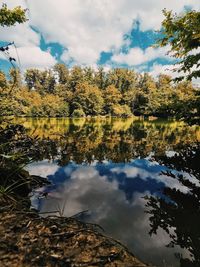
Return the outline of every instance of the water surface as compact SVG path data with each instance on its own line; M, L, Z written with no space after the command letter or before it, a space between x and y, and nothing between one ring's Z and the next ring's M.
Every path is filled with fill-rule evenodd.
M166 171L171 171L174 175L181 173L195 185L199 187L198 177L190 173L189 169L181 171L180 166L170 167L166 160L172 158L200 140L200 130L198 126L188 126L182 122L158 120L149 121L135 118L122 119L110 118L93 119L19 119L15 122L22 122L27 129L29 134L43 140L51 141L41 159L31 164L28 168L32 174L40 175L49 179L52 183L51 185L37 190L32 197L32 204L45 216L46 211L57 215L72 216L85 210L78 218L84 221L96 223L102 226L108 234L126 244L133 253L144 262L151 263L157 266L180 266L180 257L190 258L188 251L177 246L173 248L165 247L171 240L169 234L160 227L155 235L150 236L149 232L151 229L150 216L147 212L145 196L155 196L164 199L167 204L171 202L163 192L165 188L170 188L175 192L181 192L186 195L189 191L188 187L172 176L166 174ZM45 191L47 196L43 197Z

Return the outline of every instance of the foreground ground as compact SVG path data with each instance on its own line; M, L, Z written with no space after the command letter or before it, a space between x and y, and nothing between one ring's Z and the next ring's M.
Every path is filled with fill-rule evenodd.
M21 211L14 209L9 211L4 209L0 211L0 266L24 267L25 266L66 266L74 267L83 266L87 267L94 266L114 266L137 267L143 267L147 266L134 257L134 255L130 252L122 244L117 241L105 236L101 229L97 226L80 222L72 218L61 218L55 217L41 218L34 212Z

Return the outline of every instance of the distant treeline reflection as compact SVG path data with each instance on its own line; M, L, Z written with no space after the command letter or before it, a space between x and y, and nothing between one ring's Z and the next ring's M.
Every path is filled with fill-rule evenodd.
M78 163L89 163L95 160L99 161L108 160L115 162L126 162L139 156L144 158L153 152L157 155L164 155L165 151L169 151L179 149L184 145L196 142L200 140L200 130L199 126L189 126L183 122L160 120L148 121L132 117L127 119L111 118L85 118L79 119L59 118L42 118L44 119L22 118L14 119L14 122L23 124L27 130L29 135L44 140L48 140L48 144L43 152L46 155L40 155L39 159L46 158L50 159L57 157L61 165L65 164L72 160Z

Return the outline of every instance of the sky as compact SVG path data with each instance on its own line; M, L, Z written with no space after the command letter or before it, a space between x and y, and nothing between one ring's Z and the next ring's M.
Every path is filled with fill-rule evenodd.
M52 184L49 186L38 189L32 197L32 205L41 212L52 212L52 215L59 215L54 211L62 210L64 216L68 217L81 212L79 211L86 211L79 219L89 222L96 223L104 228L107 233L126 244L130 250L142 260L157 266L180 266L179 261L174 254L179 252L182 254L186 252L176 247L172 250L165 246L170 243L170 237L160 228L156 235L151 236L148 234L150 230L149 223L149 215L144 211L146 202L144 195L154 195L161 196L161 191L165 186L179 190L184 193L188 192L188 188L177 181L178 180L164 174L160 175L161 171L166 171L166 167L145 159L136 159L126 163L114 163L110 161L104 161L104 164L95 161L91 164L77 164L73 162L61 167L56 164L56 162L52 163L46 160L29 165L29 171L34 175L39 175L43 177L47 177ZM48 192L48 198L41 198L41 192ZM194 182L198 182L196 178L189 176Z
M154 77L161 72L171 74L172 66L174 59L166 55L168 48L156 48L152 47L159 35L157 31L161 28L161 23L164 17L161 11L165 8L179 14L188 9L200 10L200 0L96 0L4 0L8 7L12 8L19 5L27 9L28 22L11 27L0 27L0 45L4 45L8 42L14 41L17 47L17 52L19 56L17 63L24 70L28 68L41 68L39 69L51 68L55 63L60 62L64 63L70 67L74 65L89 66L96 68L101 65L108 69L118 67L125 67L133 69L139 72L150 72ZM3 54L0 54L0 69L8 70L10 67ZM17 59L16 49L10 47L10 55Z

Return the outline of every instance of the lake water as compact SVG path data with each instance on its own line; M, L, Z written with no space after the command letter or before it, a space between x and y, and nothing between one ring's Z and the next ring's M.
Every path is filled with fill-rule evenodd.
M162 120L155 120L149 121L136 118L120 119L113 118L85 119L23 119L16 119L27 128L29 135L48 141L48 146L39 160L27 166L31 174L47 177L52 184L35 191L32 197L32 205L40 211L42 216L53 215L72 216L81 212L79 219L88 222L97 223L105 229L106 234L111 236L125 244L138 258L145 262L164 267L180 266L180 257L191 258L188 251L177 246L173 248L165 246L171 242L170 234L177 228L173 223L169 234L160 227L155 235L149 235L150 227L150 216L147 212L145 196L153 196L164 199L165 203L170 203L168 197L164 195L163 190L168 187L177 193L187 194L190 189L165 172L171 170L167 162L177 154L186 151L188 147L200 141L200 128L196 126L188 126L182 122ZM199 182L195 172L190 173L190 168L181 172L179 159L172 170L173 174L183 173L185 178L190 179L198 188Z

